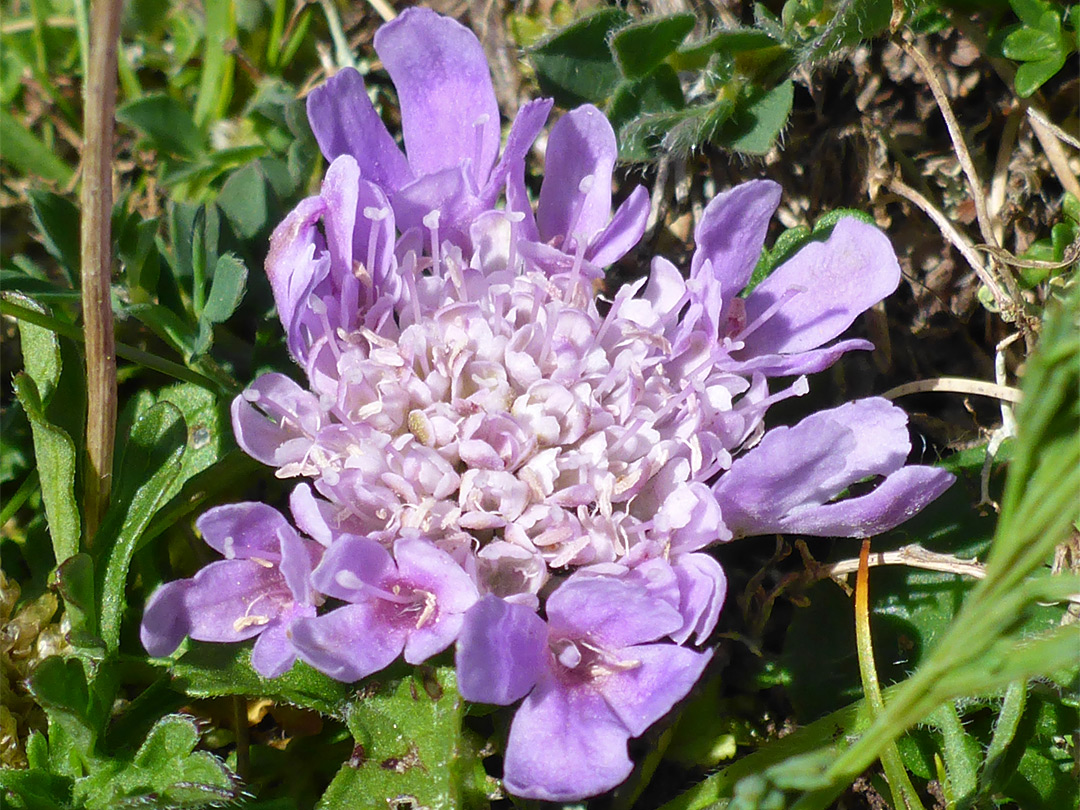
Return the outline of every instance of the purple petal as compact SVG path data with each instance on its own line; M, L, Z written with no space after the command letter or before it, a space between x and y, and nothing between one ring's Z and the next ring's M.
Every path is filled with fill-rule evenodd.
M761 254L770 220L778 205L781 195L781 187L771 180L753 180L734 187L713 198L706 208L695 233L696 248L691 263L691 278L697 277L706 261L710 262L713 277L719 281L723 296L729 299L745 287Z
M533 610L522 605L511 604L489 593L465 613L464 627L458 639L455 660L459 691L466 700L499 705L509 705L527 694L534 686L544 665L547 653L547 626Z
M719 563L707 554L694 553L677 556L673 561L672 566L678 581L680 590L679 611L684 620L683 626L676 632L671 634L672 640L680 644L685 643L691 636L696 634L695 643L700 644L706 639L715 627L726 595L727 587L726 577Z
M620 259L636 245L644 233L649 213L650 199L648 191L642 186L637 186L616 211L610 222L592 241L586 254L590 262L601 267L607 267Z
M293 619L302 616L315 617L315 608L307 607L293 612L287 619L270 626L256 639L251 656L252 667L264 678L276 678L288 671L296 660L296 651L288 635L288 630Z
M312 445L312 437L321 428L322 410L316 397L283 374L269 373L259 377L240 395L233 400L231 411L234 434L240 447L249 455L265 464L278 467L302 460Z
M549 136L545 160L545 172L537 207L537 223L541 237L545 242L563 236L564 246L569 239L584 239L587 243L608 224L611 214L611 177L617 153L615 135L605 116L593 105L584 105L564 115L553 127Z
M865 339L849 339L835 343L828 347L789 354L767 354L755 356L751 355L748 360L738 361L746 352L741 350L732 353L735 363L724 369L736 373L759 372L769 377L806 375L817 373L829 367L842 355L851 350L874 350L874 345Z
M702 673L711 656L711 651L702 654L674 644L651 644L636 646L623 651L623 659L631 659L638 664L595 679L594 683L613 711L634 736L639 736L655 722L669 712L674 705L687 695Z
M322 238L315 225L326 211L327 203L320 197L313 197L304 200L278 225L271 236L269 249L264 267L271 284L278 314L284 329L290 351L296 358L302 360L306 352L306 344L300 328L311 291L326 275L329 269L328 257L322 255Z
M480 193L481 207L492 208L509 174L519 168L523 169L526 155L545 124L553 104L553 99L541 99L531 100L520 108L512 124L504 150L487 183Z
M200 641L229 642L245 640L261 633L266 627L292 608L293 599L279 571L251 560L225 560L209 564L198 572L184 594L184 609L190 623L189 637Z
M372 105L360 74L352 68L344 68L311 93L307 100L308 119L321 151L328 161L332 162L342 155L351 155L358 163L363 177L389 190L394 190L413 178L408 162Z
M404 647L404 658L408 663L418 664L441 652L454 643L460 634L463 624L464 615L459 613L451 614L440 612L437 616L423 624L410 628Z
M888 476L871 492L865 495L794 512L778 521L775 528L768 530L784 533L796 533L814 536L842 536L863 538L883 533L908 520L945 491L956 480L952 474L937 468L925 466L907 466Z
M324 550L323 547L311 541L300 538L294 531L281 538L281 561L278 567L296 603L304 605L315 605L319 600L311 582L311 574L320 561Z
M396 568L389 552L376 541L368 538L345 535L336 539L325 552L322 560L311 574L311 581L316 590L331 597L351 602L368 601L372 598L365 585L379 587L396 576Z
M354 233L357 224L360 171L354 158L350 155L342 155L333 162L327 171L320 192L328 207L323 219L323 223L328 251L331 257L330 272L336 287L338 305L336 316L329 321L332 327L349 330L353 328L358 305L359 283L354 271L354 261L363 260L362 256L354 256Z
M600 695L588 688L567 689L551 676L544 678L525 699L513 720L504 757L504 787L518 797L555 801L579 799L603 793L625 780L632 771L632 763L627 754L626 745L630 733Z
M570 578L547 598L547 612L553 638L584 638L590 636L614 649L655 640L677 630L682 625L682 619L672 605L652 595L641 585L612 577L594 577L583 575Z
M401 580L416 588L435 594L438 600L438 611L440 615L447 613L463 613L476 602L478 595L475 583L453 558L430 542L420 538L401 538L394 543L394 555Z
M723 522L720 508L713 494L706 485L699 482L692 482L688 484L681 484L674 488L661 505L655 519L658 526L670 531L672 550L680 552L694 551L711 544L731 539L731 532Z
M485 183L498 151L500 139L500 118L486 57L477 37L466 27L429 9L414 7L405 10L393 21L382 26L375 35L374 46L397 90L401 112L403 134L410 167L417 176L430 174L471 161L470 175L476 189Z
M877 228L853 218L839 220L827 241L810 243L765 279L746 299L746 323L751 323L792 290L800 290L780 305L779 309L745 338L746 354L791 353L813 349L834 338L850 326L856 317L895 290L900 280L900 267L888 238Z
M422 221L431 212L437 210L442 214L439 220L439 241L449 239L459 245L464 244L462 240L471 219L475 214L479 205L465 166L455 166L436 172L430 173L407 185L392 195L393 210L399 227L403 231L413 228L421 228L424 235L424 246L428 248L428 230Z
M290 511L298 528L324 546L329 546L334 536L334 532L331 528L331 521L333 520L334 508L329 502L315 497L309 484L301 483L294 488L290 496Z
M255 557L272 562L280 562L282 554L281 545L282 538L299 539L291 525L278 511L261 502L244 502L219 506L206 511L196 522L196 527L208 545L228 559Z
M352 682L385 668L401 653L405 642L406 630L393 622L385 621L383 607L378 599L368 603L348 604L319 617L298 619L291 625L291 639L299 657L307 663L330 677L343 682Z
M903 465L910 447L906 426L907 416L901 409L880 398L869 398L815 413L791 428L780 427L767 432L757 446L736 460L714 488L725 522L737 537L772 532L789 514L793 516L797 511L822 505L853 483L872 475L889 475Z
M184 608L185 595L192 582L189 578L166 583L157 588L147 602L140 628L140 641L150 656L157 657L165 657L175 651L190 631L190 624L188 615Z

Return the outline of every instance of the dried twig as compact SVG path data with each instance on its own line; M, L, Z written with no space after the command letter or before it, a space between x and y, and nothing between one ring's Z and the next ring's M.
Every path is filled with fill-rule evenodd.
M1004 385L966 378L941 377L910 382L894 387L880 396L890 400L915 393L938 392L960 393L995 398L1006 402L1019 403L1023 396L1019 389Z
M117 49L122 0L95 0L91 9L91 50L85 96L81 204L82 208L81 247L82 300L86 351L88 408L86 441L88 466L85 482L85 538L88 546L92 540L108 502L111 486L117 402L116 366L111 299L111 264L112 159L117 76Z
M910 544L893 551L871 552L868 562L869 566L900 565L927 570L973 577L979 579L985 578L985 566L974 559L961 559L949 554L932 552L916 544ZM822 577L842 577L858 571L860 559L854 558L820 566Z

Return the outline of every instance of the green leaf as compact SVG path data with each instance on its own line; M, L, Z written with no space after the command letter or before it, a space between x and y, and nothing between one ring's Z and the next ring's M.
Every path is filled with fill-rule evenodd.
M405 677L387 682L370 681L350 707L347 722L356 742L353 757L343 766L318 804L319 810L353 810L357 796L378 797L411 796L415 806L458 808L485 808L489 805L485 793L473 778L475 753L461 735L464 702L457 691L454 668L421 666Z
M205 751L195 751L200 736L193 718L181 715L170 715L158 720L130 762L116 763L112 768L100 770L78 787L85 796L88 810L107 810L119 804L132 806L150 804L163 810L215 806L240 798L240 786L236 776L220 759Z
M528 52L537 74L538 83L543 94L553 96L559 105L568 108L590 102L600 104L612 93L620 78L619 70L613 61L607 42L609 34L631 21L630 15L618 8L604 8L556 32L536 45Z
M39 190L30 190L27 194L31 207L32 219L41 237L47 252L57 260L69 284L79 277L80 263L80 218L78 210L73 202L67 198L51 192Z
M190 158L198 157L203 151L203 139L189 110L180 102L165 93L147 95L118 107L116 114L117 120L138 130L145 135L154 147L163 152Z
M4 145L4 158L15 168L26 175L66 186L74 171L34 134L20 123L5 109L0 109L0 140Z
M14 377L15 394L31 422L36 463L39 474L46 516L56 561L61 563L78 551L81 528L80 515L75 497L76 449L69 435L46 418L36 385L32 379L23 372Z
M610 48L619 70L626 79L635 80L644 78L674 52L693 28L696 22L696 15L692 13L683 13L669 16L653 17L627 25L616 31L611 39Z
M211 644L191 642L190 648L170 668L174 687L191 696L200 698L233 695L252 697L264 697L314 710L327 715L344 718L348 701L354 690L348 685L334 680L301 662L296 663L287 673L275 679L265 679L254 671L250 664L250 645L232 644Z
M252 239L268 228L270 218L268 180L259 162L253 162L230 175L218 196L216 202L239 235L245 239Z
M1027 26L1038 27L1043 16L1046 12L1050 10L1050 5L1040 0L1009 0L1009 5L1020 20Z
M200 317L200 331L193 348L193 355L198 356L206 352L212 340L212 328L214 324L224 322L234 313L242 298L246 289L247 269L244 263L233 254L224 254L218 258L209 295Z
M95 539L94 552L98 561L101 634L109 651L116 651L119 641L121 620L126 603L125 591L128 568L137 542L179 475L187 440L187 430L181 411L172 403L160 402L151 406L136 419L115 467L113 500Z
M126 313L134 317L167 343L187 361L196 355L198 336L194 328L182 318L170 309L160 304L147 303L130 305L126 309Z
M194 121L197 126L204 127L214 118L225 118L232 95L235 59L228 47L229 41L235 41L237 36L236 9L234 0L217 0L206 6L204 53L197 100L194 112Z
M1014 83L1017 95L1023 98L1027 98L1040 88L1043 84L1059 72L1064 65L1066 58L1064 54L1056 53L1049 59L1022 63L1018 68L1014 79Z
M90 718L90 698L83 667L77 659L51 656L41 662L34 670L27 683L30 692L47 714L49 722L49 745L52 771L63 776L82 777L93 758L98 732Z
M678 76L669 65L661 65L645 78L635 82L621 82L615 90L607 111L608 118L619 135L620 159L645 161L660 144L666 131L661 129L651 130L646 126L634 126L635 122L643 116L674 112L684 107L684 100Z
M703 69L712 55L718 53L731 55L751 51L776 48L781 44L766 32L756 28L733 28L731 29L718 29L703 40L689 43L678 50L675 57L676 67L681 70Z
M793 100L793 83L790 79L767 91L753 90L749 99L739 104L729 119L712 138L713 142L734 151L755 155L763 155L769 151L788 120Z
M57 569L57 582L59 591L64 601L65 613L71 628L70 635L72 643L77 647L89 643L95 643L97 631L97 605L96 600L93 561L89 554L79 553L65 560Z
M1020 61L1037 61L1046 59L1061 50L1061 44L1060 36L1056 37L1050 32L1034 28L1022 27L1008 34L1002 44L1002 54L1008 58Z
M43 405L47 406L60 380L62 361L59 340L54 331L20 319L18 323L24 370L35 383ZM8 293L5 297L24 307L49 316L48 309L33 300L21 295Z
M14 810L73 810L72 790L73 782L71 778L56 775L40 769L20 770L3 767L0 771L0 790L5 795L6 806Z

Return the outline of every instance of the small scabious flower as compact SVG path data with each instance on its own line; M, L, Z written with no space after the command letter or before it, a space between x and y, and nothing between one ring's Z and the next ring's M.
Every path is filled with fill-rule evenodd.
M546 99L522 107L500 151L497 107L482 49L470 31L430 10L413 8L379 30L374 44L398 91L405 145L403 153L376 114L357 72L344 70L308 98L309 119L329 166L319 194L302 202L273 233L266 267L290 352L307 377L304 386L277 372L260 377L232 404L233 427L242 449L297 483L289 505L310 549L302 589L283 563L265 556L276 596L254 613L256 587L239 578L231 608L200 615L214 563L193 579L162 586L144 618L144 642L153 654L169 654L183 638L239 640L263 631L287 648L264 671L278 673L296 657L344 682L366 677L401 656L417 664L455 644L460 691L469 700L519 706L507 741L503 783L518 796L568 801L601 793L624 780L632 768L625 746L686 697L710 656L694 650L716 627L727 588L722 568L706 547L734 538L779 532L861 537L887 530L916 512L952 483L943 470L903 466L909 449L904 413L883 399L866 399L814 414L792 428L764 429L771 404L808 391L807 377L869 342L838 339L858 315L896 289L901 271L887 239L874 226L840 219L827 240L809 244L746 294L781 190L768 180L742 184L715 198L703 212L688 272L657 256L648 277L598 302L593 283L642 238L648 194L639 187L612 213L611 179L617 153L614 131L599 110L587 105L564 114L548 137L544 176L535 209L525 189L525 157L551 109ZM874 476L883 480L866 495L836 500L851 484ZM326 596L338 606L316 615Z

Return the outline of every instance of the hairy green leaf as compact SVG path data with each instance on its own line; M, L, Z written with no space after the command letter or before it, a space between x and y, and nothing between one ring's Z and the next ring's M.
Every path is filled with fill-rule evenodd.
M613 61L607 42L610 33L630 22L632 18L619 8L605 8L583 18L556 32L529 50L529 55L535 69L542 94L553 96L560 106L571 107L590 102L600 105L608 98L620 80L619 70Z
M117 120L140 131L154 147L167 153L190 158L196 157L203 152L203 139L189 110L179 101L163 93L147 95L118 107L116 114Z
M644 78L674 52L693 28L696 22L696 15L691 12L660 17L652 17L627 25L616 31L611 38L610 48L620 72L627 80L638 80Z

